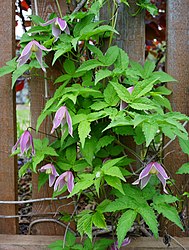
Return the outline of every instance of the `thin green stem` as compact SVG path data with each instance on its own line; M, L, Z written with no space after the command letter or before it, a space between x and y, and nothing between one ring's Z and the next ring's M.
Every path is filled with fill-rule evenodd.
M62 12L60 6L59 2L60 1L56 0L57 7L61 18L63 18Z

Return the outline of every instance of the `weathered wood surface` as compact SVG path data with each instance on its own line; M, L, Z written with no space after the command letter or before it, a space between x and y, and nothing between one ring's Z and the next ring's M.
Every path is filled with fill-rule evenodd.
M45 250L49 249L48 245L54 241L62 239L60 236L50 236L52 237L47 236L25 235L0 235L0 250ZM125 250L123 249L131 250L164 250L168 248L164 244L162 238L156 239L149 237L151 238L139 237L141 238L132 239L131 243L127 246L120 249ZM177 238L179 237L175 238L184 248L185 246L185 250L189 250L189 238ZM168 249L171 250L181 250L183 249L179 244L172 240L171 245Z
M17 190L16 186L17 180L17 170L16 158L10 157L11 149L15 142L16 138L16 128L15 93L11 89L11 76L10 74L0 78L0 103L1 107L0 116L0 191L0 200L13 200L17 199ZM14 31L15 27L15 1L8 0L6 1L0 1L0 11L1 9L0 22L0 67L4 66L6 62L10 60L14 57L15 51L15 35ZM16 219L0 219L0 233L14 234L17 230ZM0 205L0 215L12 215L16 213L16 206Z
M31 96L31 125L34 129L36 126L37 119L45 105L47 99L45 95L47 94L49 99L52 96L55 90L54 80L57 76L56 66L52 68L48 68L47 73L47 79L48 77L47 86L46 92L45 87L44 75L43 71L38 71L40 77L32 77L30 84ZM33 213L43 214L56 212L58 208L61 206L63 207L59 210L70 213L74 210L72 206L62 206L64 204L69 202L65 199L64 201L52 202L41 202L33 205L32 209ZM32 226L32 234L51 235L62 235L66 229L57 224L45 222L46 223L38 223ZM44 20L47 20L49 15L55 11L59 17L58 9L55 0L41 0L37 2L37 6L34 5L34 1L32 5L35 13L37 12ZM38 193L38 176L35 174L33 174L32 183L32 197L35 198L52 197L52 188L48 188L48 182ZM40 131L49 134L51 130L52 126L52 118L49 117L45 120L40 128ZM66 12L66 1L59 1L61 5L62 11L64 15ZM41 218L48 218L45 214L44 217L37 216L32 219L37 220ZM49 57L46 62L50 67L52 58ZM38 133L37 138L43 138L44 134ZM51 136L49 136L49 140L53 140ZM49 215L49 219L53 217ZM34 8L37 7L37 9Z
M169 0L167 4L167 57L166 66L167 72L175 78L178 82L171 83L167 84L169 89L173 91L172 95L170 96L170 100L174 111L178 111L189 115L189 107L188 103L189 89L189 27L189 0L179 0L175 1ZM169 175L176 180L176 185L178 186L178 190L174 190L176 194L179 190L182 193L184 187L189 176L175 175L175 173L178 169L183 163L188 162L188 156L182 153L179 146L178 141L174 141L166 150L165 155L167 154L164 161L165 165L168 169ZM183 235L179 229L175 226L171 226L171 227L167 229L168 233L179 236ZM188 206L186 206L186 216L188 216ZM188 185L185 191L189 191ZM187 236L189 235L188 231Z

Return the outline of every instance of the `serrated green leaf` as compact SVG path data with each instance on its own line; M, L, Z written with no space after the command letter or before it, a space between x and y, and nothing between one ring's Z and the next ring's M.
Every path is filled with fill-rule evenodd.
M108 136L105 136L99 139L98 143L97 141L96 152L95 150L96 153L102 148L110 144L114 141L115 137L110 135L111 136L106 135Z
M116 92L120 99L126 102L127 103L130 101L131 97L131 96L129 92L124 86L117 82L112 82L112 81L110 82L111 84L114 88Z
M107 69L100 69L100 70L96 72L95 77L95 85L100 81L103 79L104 79L112 75L112 72Z
M118 101L119 103L119 98L114 88L111 84L108 84L104 91L104 98L105 102L109 104L110 106L114 106L117 105Z
M146 147L148 147L149 146L151 142L154 138L158 130L158 127L157 123L152 123L154 122L150 123L146 122L142 124L142 130L144 133L144 134L146 141Z
M107 175L104 177L106 182L107 182L107 184L114 188L118 190L123 194L124 194L124 193L121 181L120 180L118 177L108 176Z
M104 59L104 64L105 66L109 66L113 64L116 60L119 54L119 48L116 46L113 46L109 47L105 54Z
M135 100L130 104L128 105L134 109L139 110L157 110L158 108L150 99L143 97L140 98Z
M122 244L122 242L123 242L128 231L129 231L133 224L136 218L137 214L137 212L133 210L128 210L124 213L123 213L121 217L119 218L116 231L118 240L118 248L120 248Z
M180 138L179 139L179 143L181 148L183 152L189 155L189 140L184 140Z
M172 108L169 100L163 96L159 95L153 95L153 99L160 105L166 108L170 111L172 111Z
M104 215L98 211L94 213L92 217L92 221L94 225L98 228L104 228L105 230L106 226L106 223Z
M189 162L184 164L177 170L176 174L189 174Z
M52 65L54 65L54 64L58 58L67 52L71 51L71 45L66 43L62 46L62 48L56 51L54 55L53 62L52 60Z
M96 111L103 109L109 106L106 102L101 102L103 101L99 102L99 101L94 103L89 107L92 109Z
M131 95L133 96L131 97L136 99L146 95L146 94L150 92L153 87L154 83L157 82L158 78L154 79L148 78L150 79L146 79L142 81L140 81L135 85Z
M86 71L96 68L96 67L103 66L102 62L99 61L95 59L93 59L83 62L83 64L78 68L76 72Z
M7 74L12 73L15 69L15 67L7 66L2 66L4 67L0 68L0 77L1 77Z
M126 70L128 67L129 62L129 58L126 52L123 50L119 48L119 53L117 59L115 63L115 67L120 69L122 70Z
M155 62L148 60L147 59L144 65L144 70L143 77L146 78L150 77L156 66Z
M82 147L84 147L85 141L85 140L89 134L91 130L90 126L90 122L88 120L84 120L80 122L78 128L78 132L80 140Z
M114 241L110 239L106 238L104 240L102 237L102 239L95 241L93 248L93 250L107 250L108 248L108 247L112 245ZM87 248L86 250L88 250Z
M77 230L80 234L82 237L84 233L87 234L87 235L92 242L92 214L88 213L86 214L85 214L80 218L78 219L77 226Z
M36 155L32 157L32 169L36 174L37 170L36 169L38 164L43 161L45 156L43 152L38 152L35 154Z
M88 188L92 185L93 185L94 181L93 182L94 176L93 174L85 174L84 177L85 175L85 179L83 179L83 178L78 181L75 185L72 191L68 197L69 198L78 193L87 189Z
M93 160L96 147L96 142L97 144L96 138L90 137L92 138L86 138L84 146L80 149L81 151L82 156L83 156L88 163L88 164L92 165L92 160Z
M104 62L104 57L102 51L95 46L90 44L87 44L87 46L89 49L91 51L95 54L97 55L99 61Z
M117 177L122 180L125 181L126 181L121 171L118 167L114 166L113 167L107 168L102 168L103 171L105 175L114 176L112 177Z
M44 32L49 32L49 30L50 32L49 27L37 26L35 26L31 28L27 31L27 33L31 33Z
M155 204L168 203L173 203L179 200L178 199L178 198L174 196L170 195L162 194L164 195L158 195L157 197L157 195L153 197L153 201Z
M154 204L154 207L158 212L160 214L162 213L164 217L165 217L174 223L183 230L184 230L184 229L181 222L177 211L176 208L167 204L162 204L162 203L160 204Z
M155 71L157 72L153 72L153 77L158 78L159 78L159 81L163 83L164 82L173 82L178 81L173 78L173 77L162 71Z

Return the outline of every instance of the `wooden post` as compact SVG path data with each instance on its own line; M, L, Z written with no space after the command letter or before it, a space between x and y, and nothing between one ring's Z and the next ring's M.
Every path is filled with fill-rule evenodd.
M169 0L167 6L167 57L166 64L167 72L175 78L179 82L175 83L171 83L167 84L168 88L173 92L170 97L170 100L174 111L178 111L189 115L189 107L188 103L189 89L189 38L189 0L179 0L175 1ZM177 140L170 144L165 153L165 155L169 153L165 158L165 166L167 167L171 177L175 179L179 190L181 191L187 180L188 176L176 175L174 174L182 164L189 161L187 155L182 153L179 145ZM167 230L169 234L180 236L182 235L181 231L175 226L172 226ZM188 210L187 215L188 217Z
M31 96L31 125L34 129L36 126L37 119L44 107L47 100L45 96L45 88L44 73L41 69L37 72L43 77L32 77L30 84ZM70 214L73 210L73 207L68 205L64 206L61 205L69 203L67 199L62 201L54 202L44 202L38 203L33 205L32 209L33 213L39 214L56 212L58 207L62 206L62 210ZM55 223L46 222L44 223L39 223L35 224L32 228L32 234L51 235L62 235L66 229ZM47 20L49 15L55 11L59 17L58 9L55 0L41 0L37 2L38 6L33 5L34 13L38 12L39 16L40 16L45 20ZM32 178L32 194L33 198L52 197L52 188L48 188L48 183L38 192L38 177L35 173ZM55 90L54 80L58 77L58 73L55 67L47 69L47 78L52 80L47 80L47 88L48 98L52 97ZM46 118L39 130L48 134L49 134L52 127L52 121L50 118ZM63 15L66 14L66 1L59 1L61 5L61 9L63 13ZM33 220L37 220L43 218L52 218L53 214L49 216L45 215L43 216L39 216L33 217ZM48 57L46 62L50 66L52 61L51 60L52 58ZM45 135L38 133L38 138L43 138ZM51 137L48 138L51 139Z
M0 200L13 200L17 199L17 169L16 158L10 156L12 146L15 144L16 136L16 120L15 97L15 93L11 89L11 76L10 74L0 78L0 103L1 107L0 118L0 180ZM6 62L10 60L14 57L15 51L15 1L9 0L5 1L0 1L0 11L1 9L0 22L0 67L4 66ZM17 231L17 219L0 219L0 234L15 234ZM16 206L12 205L0 205L0 215L16 215Z

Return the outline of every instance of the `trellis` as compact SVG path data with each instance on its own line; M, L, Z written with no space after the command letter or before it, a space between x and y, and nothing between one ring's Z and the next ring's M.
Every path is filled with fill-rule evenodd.
M168 87L174 91L170 98L173 106L173 109L189 115L187 98L189 91L188 83L189 81L189 0L167 0L167 51L166 68L168 73L178 80L178 84L169 83ZM16 138L16 122L15 99L15 93L11 89L11 75L6 75L0 79L0 101L1 105L0 120L0 191L0 201L13 201L17 199L17 163L16 158L9 157L12 145L14 145ZM144 13L141 13L134 18L125 11L125 7L121 5L118 20L118 29L120 33L117 42L120 46L126 50L131 58L142 63L144 62L145 27L144 22ZM1 13L0 18L0 66L2 66L14 56L15 46L15 35L14 31L15 23L15 0L8 0L6 1L0 1L0 9ZM32 79L30 83L31 95L31 126L35 127L37 118L44 106L46 100L44 79L37 77ZM168 167L170 172L175 178L179 187L183 186L187 180L187 176L182 177L173 175L181 164L188 161L188 157L180 152L177 140L169 145L167 152L175 151L164 159ZM34 234L51 235L62 234L62 227L54 223L49 222L48 224L44 223L39 223L34 226ZM16 234L18 229L18 218L0 218L0 234ZM37 0L39 14L43 19L47 19L48 15L53 11L57 12L56 1L50 0ZM39 193L37 189L37 176L33 175L33 198L51 197L51 190L46 186ZM4 204L0 203L0 215L9 216L17 214L17 204ZM51 212L56 210L56 202L42 201L39 203L34 203L33 207L33 211L43 210L48 206ZM51 79L48 83L49 89L48 95L52 94L54 90L52 76L56 77L56 70L49 69L48 74L51 74ZM188 233L182 234L179 229L173 226L169 232L170 234L180 236L188 236ZM43 124L41 129L44 133L49 131L49 123L47 119ZM63 11L66 12L66 1L60 1ZM131 9L134 13L134 6L135 0L130 0ZM101 16L106 16L106 10L103 11ZM73 207L66 206L67 212ZM1 248L1 237L0 239L0 250Z

